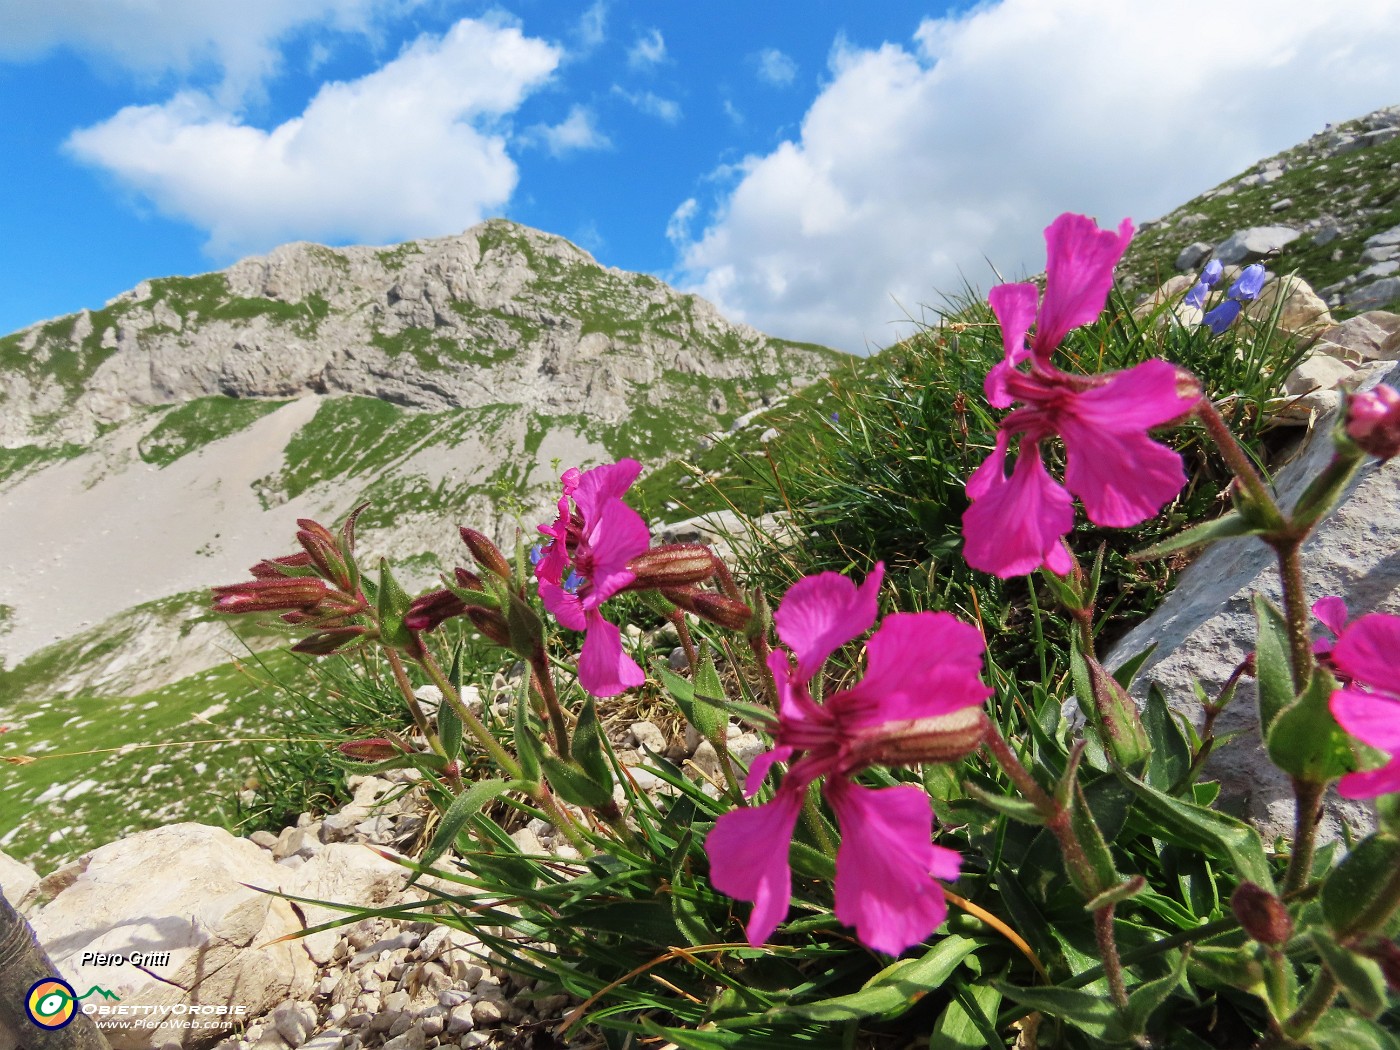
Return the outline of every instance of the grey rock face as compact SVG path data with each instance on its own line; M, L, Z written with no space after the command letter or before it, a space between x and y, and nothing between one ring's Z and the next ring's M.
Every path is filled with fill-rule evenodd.
M1288 226L1251 227L1237 231L1214 249L1212 257L1227 265L1254 261L1280 249L1298 238L1300 232Z
M1124 638L1107 660L1114 667L1155 642L1159 646L1145 665L1133 690L1142 697L1149 683L1160 684L1171 705L1199 724L1201 715L1190 684L1197 679L1212 697L1256 644L1251 595L1257 590L1279 604L1281 595L1273 551L1254 539L1224 541L1210 548L1182 574L1174 591L1156 612ZM1400 459L1382 465L1371 461L1353 484L1341 506L1320 525L1304 547L1305 582L1309 603L1327 595L1342 595L1353 617L1372 612L1400 612ZM1221 781L1225 807L1252 821L1266 839L1292 835L1293 799L1287 777L1270 763L1259 738L1254 683L1245 679L1234 702L1217 721L1216 734L1240 733L1209 758L1206 774ZM1287 507L1332 455L1328 420L1318 424L1299 456L1278 474L1275 487ZM1333 793L1326 802L1323 835L1337 838L1344 823L1359 831L1374 826L1374 816L1368 803L1341 799ZM1400 382L1400 367L1389 367L1383 380L1393 385Z
M1199 265L1211 254L1212 246L1208 242L1198 241L1187 246L1180 252L1175 261L1176 270L1183 271L1193 269Z
M1346 293L1344 299L1347 306L1360 311L1377 309L1400 299L1400 277L1386 277L1361 286Z

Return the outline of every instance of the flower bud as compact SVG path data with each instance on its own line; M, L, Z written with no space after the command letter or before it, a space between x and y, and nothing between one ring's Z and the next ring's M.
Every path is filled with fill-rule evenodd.
M291 647L290 651L310 655L329 655L354 646L365 640L370 628L356 625L331 628L311 634Z
M743 632L748 630L753 619L753 610L744 603L710 591L702 591L690 588L665 589L661 593L676 606L689 612L704 620L735 631Z
M401 752L395 744L386 738L371 738L362 740L341 743L337 748L340 753L350 758L367 762L383 761L397 757Z
M874 765L894 766L923 762L950 763L961 759L979 747L988 728L988 721L980 706L958 710L950 714L931 718L886 722L856 732L849 751L851 759L861 768Z
M312 563L310 555L303 551L295 554L261 561L251 567L250 572L256 578L285 578L289 576L302 574L288 570L296 570L310 567Z
M485 570L503 580L509 580L511 576L511 566L498 547L486 536L480 532L466 527L460 527L459 531L463 541L468 547L477 564Z
M1361 953L1378 963L1387 985L1393 993L1400 994L1400 947L1395 942L1382 938L1377 938L1360 948Z
M1348 399L1345 426L1345 432L1363 451L1386 461L1400 453L1400 394L1390 387L1382 384L1369 391L1356 394Z
M714 557L709 548L696 544L670 544L650 549L628 561L627 568L637 577L628 589L647 590L683 587L709 579L715 574Z
M236 614L294 610L310 612L331 592L322 580L313 578L279 578L264 578L233 585L225 585L212 588L214 612Z
M348 570L335 538L325 527L310 519L298 519L297 539L312 562L323 577L339 586L347 589L353 586Z
M447 619L461 615L466 611L467 606L452 590L443 589L420 596L411 603L404 616L404 625L412 631L431 631Z
M510 649L511 641L509 628L501 614L493 610L468 607L465 614L476 629L486 638L496 644Z
M1293 932L1293 922L1286 906L1279 897L1254 883L1244 882L1235 890L1230 899L1230 906L1241 926L1255 941L1268 946L1277 947L1286 944Z

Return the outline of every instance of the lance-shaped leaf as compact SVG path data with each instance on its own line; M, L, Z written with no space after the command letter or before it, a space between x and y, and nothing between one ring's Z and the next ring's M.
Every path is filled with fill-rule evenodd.
M1337 981L1352 1008L1368 1018L1376 1018L1386 1005L1386 982L1380 967L1375 961L1360 955L1335 943L1327 933L1314 929L1309 936L1323 963Z
M529 786L522 782L493 779L477 781L467 790L456 796L443 814L434 835L420 861L422 868L414 873L409 881L411 885L451 846L469 819L477 814L489 802L510 790L522 790Z
M1237 512L1232 510L1221 517L1209 522L1189 528L1176 536L1133 553L1128 557L1135 562L1156 559L1175 552L1201 546L1225 539L1254 535L1262 535L1265 530L1249 523Z
M610 798L614 780L611 768L604 750L607 746L597 714L593 698L589 696L579 716L570 747L570 754L591 781L605 788Z
M1295 700L1288 628L1284 617L1274 605L1261 595L1255 593L1253 601L1257 624L1256 663L1260 725L1264 733L1268 732L1278 714Z
M1315 669L1308 686L1298 698L1278 713L1268 731L1267 744L1270 760L1294 778L1320 784L1329 783L1355 767L1349 737L1337 723L1330 710L1329 698L1338 685L1332 675L1320 667Z
M539 757L540 766L555 792L568 803L588 808L597 808L612 802L611 775L607 785L595 781L577 765L566 762L551 753L541 753Z
M387 559L380 559L380 577L376 597L377 613L380 625L381 638L384 644L398 648L405 648L416 644L416 634L404 625L404 617L411 603L411 599L392 574Z
M1324 883L1321 896L1323 915L1332 933L1339 938L1372 931L1366 929L1372 918L1381 889L1400 867L1400 841L1385 834L1374 834L1365 839L1352 850Z

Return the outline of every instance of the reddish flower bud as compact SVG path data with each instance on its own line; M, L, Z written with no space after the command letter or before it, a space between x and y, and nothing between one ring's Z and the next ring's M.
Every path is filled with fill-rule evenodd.
M294 570L310 567L312 563L310 556L305 551L290 555L261 561L251 567L250 572L256 578L286 578L292 574L283 570Z
M510 630L504 618L498 611L469 607L465 613L476 629L485 637L496 644L509 649L512 644Z
M319 579L278 577L257 579L243 583L212 588L214 611L235 614L292 610L311 611L330 593L325 583Z
M1400 454L1400 393L1383 384L1365 392L1348 397L1345 432L1362 450L1382 460L1387 460Z
M1279 897L1254 883L1244 882L1235 890L1230 899L1231 909L1245 931L1255 940L1262 944L1275 947L1284 945L1293 934L1293 922L1286 906Z
M715 574L714 557L709 548L695 544L670 544L652 548L628 561L627 568L637 578L627 589L640 590L678 588L705 581Z
M1359 949L1364 954L1379 964L1383 976L1392 992L1400 995L1400 947L1395 942L1380 938L1376 938Z
M478 565L499 578L508 580L511 576L511 567L504 555L490 539L478 531L460 526L460 534Z
M453 572L459 587L465 590L485 592L485 585L481 578L462 567L456 567Z
M744 603L713 592L684 588L684 589L664 589L661 594L677 606L709 622L740 632L747 630L753 617L753 610Z
M404 625L412 631L431 631L447 619L464 614L467 608L464 602L450 590L443 589L420 596L411 603L404 617Z
M346 742L337 746L337 750L347 757L366 762L383 761L397 757L401 752L393 742L385 738L371 738L362 740Z
M851 744L851 753L861 766L874 765L901 765L922 762L950 763L961 759L980 746L989 725L982 708L965 708L946 715L929 718L881 723L866 730L857 730Z
M291 647L290 651L310 655L330 655L358 644L365 639L369 632L369 628L362 626L342 626L331 628L311 634Z

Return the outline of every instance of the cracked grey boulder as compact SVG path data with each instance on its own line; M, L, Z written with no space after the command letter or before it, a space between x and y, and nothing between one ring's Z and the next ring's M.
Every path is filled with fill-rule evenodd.
M1299 232L1291 227L1279 225L1278 226L1254 227L1237 231L1214 248L1213 258L1226 265L1253 262L1281 249L1299 237Z

